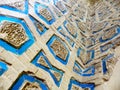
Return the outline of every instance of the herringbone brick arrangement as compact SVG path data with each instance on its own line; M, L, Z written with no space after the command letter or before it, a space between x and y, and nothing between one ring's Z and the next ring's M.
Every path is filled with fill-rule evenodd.
M120 71L114 68L119 61L120 55L120 22L120 0L0 0L0 90L120 90L120 88L112 89L113 88L106 89L113 83L110 79L116 75L112 74L117 70L117 73L120 73Z

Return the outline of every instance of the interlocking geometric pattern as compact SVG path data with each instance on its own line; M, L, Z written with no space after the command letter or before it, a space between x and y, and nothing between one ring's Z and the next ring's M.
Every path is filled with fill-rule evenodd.
M4 0L0 0L0 90L97 90L97 87L101 87L101 85L109 81L113 73L114 68L120 56L119 54L120 36L120 1L118 0L99 0L92 3L86 2L89 0Z

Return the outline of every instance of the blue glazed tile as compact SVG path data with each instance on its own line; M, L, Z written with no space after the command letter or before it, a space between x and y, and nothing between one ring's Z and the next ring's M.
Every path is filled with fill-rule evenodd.
M90 63L94 58L95 57L94 54L95 56L95 51L94 50L90 50L86 52L92 54L90 55L90 59L86 62L86 64Z
M31 16L30 17L30 18L34 24L38 33L41 35L42 35L49 29L46 27L41 23ZM36 23L37 23L42 27L43 31L39 30L39 29Z
M17 23L23 26L24 29L26 33L28 38L29 38L20 48L16 48L13 46L4 41L5 40L0 39L0 46L7 50L12 52L13 53L20 55L24 53L35 41L33 36L32 35L31 31L29 29L24 20L12 17L0 15L0 23L3 21L5 21Z
M75 61L75 63L74 63L73 71L82 76L87 76L87 77L94 76L95 75L95 67L94 66L91 66L87 68L82 68L78 62ZM79 69L79 70L76 70L75 68ZM90 70L91 72L89 72ZM89 73L88 72L89 72Z
M51 64L48 60L47 58L41 50L37 55L32 61L31 63L38 67L43 69L50 74L54 81L57 86L59 87L61 83L63 74L63 71L59 70L51 65ZM38 62L40 59L40 57L43 57L45 61L49 67L50 68L47 68L39 63ZM61 77L60 76L60 80L57 80L53 73L51 72L53 71L59 73Z
M32 63L36 66L41 68L47 71L49 71L49 69L50 68L52 68L52 66L48 60L47 58L41 50L33 60ZM38 63L40 57L43 57L44 59L49 68L48 69L44 66Z
M15 83L12 87L11 90L22 90L20 89L25 82L26 81L30 82L31 83L35 83L35 82L39 84L39 87L43 90L49 90L46 84L40 80L39 80L36 78L32 76L25 74L23 74Z
M64 31L62 27L61 26L57 28L57 30L61 35L65 37L65 38L72 47L74 47L75 43L74 41L70 41L72 40L66 35L64 34L66 33L63 33ZM63 32L61 32L62 30Z
M64 75L63 71L61 71L53 67L52 67L50 71L49 72L53 79L56 85L59 87L62 81L63 73ZM61 77L59 81L58 81L51 71L54 71L60 74Z
M54 35L54 37L53 35L47 43L47 45L50 51L53 55L55 58L56 59L63 64L67 65L65 64L67 64L69 59L70 53L65 43L58 37ZM68 52L66 59L64 60L57 56L54 51L51 47L52 43L56 40L57 40L61 43L63 44L61 45L65 45L64 46Z
M67 10L64 4L59 0L54 0L54 4L63 14L67 13ZM61 5L62 9L64 6L64 10L61 10L59 6L58 7L57 3L61 3L62 7Z
M76 33L74 35L69 31L66 25L68 24L68 21L64 21L63 25L64 23L64 26L69 33L69 34L75 38L77 38L77 30ZM69 22L69 24L70 24L70 23Z
M107 44L107 48L106 49L106 45L100 46L101 53L102 52L103 52L107 51L115 45L113 44ZM105 48L105 49L104 50L104 48Z
M113 27L112 28L107 30L107 31L111 30L111 29L116 27L116 33L112 36L111 37L104 40L102 37L98 40L103 43L104 42L111 40L120 34L120 27L119 26L115 26Z
M89 50L85 52L90 53L90 58L91 59L87 60L86 64L90 63L94 58L95 57L94 54L95 56L95 51L93 50ZM78 48L77 53L77 57L80 57L81 56L80 52L84 49Z
M0 61L0 77L3 73L4 75L4 71L5 73L8 69L7 65L4 63Z
M74 47L75 43L74 41L70 41L72 40L68 37L66 37L69 44L73 47Z
M107 61L113 57L114 55L115 54L111 54L107 56L103 59L102 60L102 66L103 74L106 74L107 72Z
M66 35L60 31L64 31L62 27L60 25L57 29L58 32L65 37L66 37Z
M78 48L77 53L77 57L80 57L80 54L81 48Z
M79 63L75 61L73 69L73 71L79 74L81 74L82 70L81 66L78 64ZM79 70L74 69L77 68Z
M94 76L95 74L95 67L93 66L91 66L85 69L84 70L82 73L83 76ZM87 73L90 71L91 71L91 73Z
M95 86L95 84L91 83L90 84L78 82L77 80L72 79L71 78L70 83L68 87L68 90L72 90L72 85L76 85L76 86L84 89L88 88L90 90L94 90Z
M53 24L55 21L55 19L52 12L51 11L48 7L49 6L46 6L37 2L35 2L34 9L35 13L44 21L49 25ZM39 10L39 7L43 8L48 10L52 17L53 18L49 21L40 14L38 10Z

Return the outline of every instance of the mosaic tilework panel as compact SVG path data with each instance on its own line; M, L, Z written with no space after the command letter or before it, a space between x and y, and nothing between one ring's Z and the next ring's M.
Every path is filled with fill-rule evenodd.
M116 0L99 0L95 2L97 3L92 4L83 0L6 0L0 0L0 90L100 90L96 88L101 87L104 83L109 82L112 75L113 75L113 71L116 64L120 57L119 53L120 37L120 17L119 0L115 1ZM102 88L99 89L102 90Z

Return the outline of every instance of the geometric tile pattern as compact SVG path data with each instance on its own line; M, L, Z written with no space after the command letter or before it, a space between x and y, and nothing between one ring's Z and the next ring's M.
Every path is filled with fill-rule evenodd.
M98 0L92 3L86 2L87 0L6 0L2 0L0 3L0 90L97 90L96 88L100 86L106 82L109 81L113 73L114 68L120 56L119 54L120 38L120 13L119 15L120 9L119 0ZM88 0L91 1L95 0Z
M74 47L74 43L75 44L72 38L72 36L71 38L63 28L62 26L61 26L57 28L58 32L65 37L68 42L70 45L70 46Z
M87 64L93 60L94 60L94 56L95 52L94 50L90 50L86 51L84 49L78 48L77 55L78 59L79 57L83 63L83 64Z
M10 89L13 90L26 90L30 89L41 90L49 90L47 86L44 82L39 80L33 76L25 74L24 74L21 76L20 77L16 82L15 85Z
M51 25L55 20L55 19L50 9L46 6L37 2L35 2L34 9L36 14L44 21L48 24Z
M91 66L87 68L82 68L78 62L75 62L73 69L74 73L75 71L76 73L81 75L82 76L93 76L95 74L95 70L94 66Z
M50 64L50 63L47 58L44 54L43 51L39 51L41 52L33 59L32 64L33 64L38 67L43 69L49 73L58 87L59 85L60 87L61 79L62 81L63 71L59 70Z
M5 73L8 69L7 65L3 62L0 61L0 76Z
M0 46L1 46L7 50L8 50L16 54L20 55L24 53L34 42L35 41L33 35L32 35L30 30L29 27L28 28L24 20L8 16L0 15L1 29L0 33L4 35L1 39L0 42L1 43Z
M63 1L58 0L54 0L54 4L64 15L67 11L67 10L65 6L62 2Z
M60 61L61 63L66 64L67 64L67 63L69 59L70 53L65 43L58 37L54 35L53 37L52 35L52 37L47 44L50 51L56 59Z
M87 84L78 82L77 80L71 79L70 82L68 90L94 90L95 86L95 85L91 83L92 84Z
M75 39L77 36L77 31L75 27L76 26L74 26L67 21L65 21L64 24L64 26L71 36L72 35Z
M49 29L47 27L37 20L33 17L32 16L30 17L36 28L36 29L40 35L42 35Z
M106 74L108 70L106 69L108 69L107 66L107 61L108 63L111 59L112 62L111 58L113 57L113 54L111 54L109 55L104 58L103 58L102 62L102 66L103 74Z

